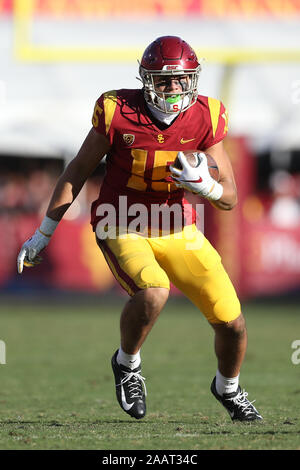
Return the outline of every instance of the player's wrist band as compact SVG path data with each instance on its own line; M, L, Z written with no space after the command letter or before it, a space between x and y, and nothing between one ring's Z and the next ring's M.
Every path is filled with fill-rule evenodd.
M39 228L40 233L47 237L51 237L55 230L59 222L52 219L46 216L45 216Z
M206 197L207 199L217 201L215 200L219 200L222 197L223 193L223 185L215 181L210 191Z

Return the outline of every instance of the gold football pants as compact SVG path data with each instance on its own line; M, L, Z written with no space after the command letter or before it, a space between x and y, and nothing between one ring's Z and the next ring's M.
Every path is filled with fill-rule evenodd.
M122 235L97 241L114 276L121 286L132 296L138 291L151 287L159 287L170 288L170 282L175 286L198 307L210 323L220 323L232 321L240 315L241 311L240 303L230 279L222 264L220 256L200 231L194 226L188 226L181 232L159 237L149 238L136 234Z

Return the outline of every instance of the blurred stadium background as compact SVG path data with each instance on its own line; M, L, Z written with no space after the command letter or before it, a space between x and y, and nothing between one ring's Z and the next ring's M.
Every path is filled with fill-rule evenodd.
M32 234L45 211L54 185L63 168L76 153L90 128L94 103L99 95L110 88L139 88L137 62L146 46L159 35L180 35L193 46L199 57L205 57L199 88L199 93L221 99L229 111L229 136L226 144L230 152L239 190L239 204L233 211L225 214L207 207L205 214L205 233L219 251L242 299L251 299L291 293L298 295L300 288L300 0L267 1L227 0L143 0L0 0L0 274L0 292L2 296L30 292L92 294L97 296L124 295L116 283L96 245L89 222L90 204L97 196L104 170L102 164L90 179L60 225L44 255L45 263L18 276L16 269L16 257L22 243ZM181 295L173 288L173 295Z

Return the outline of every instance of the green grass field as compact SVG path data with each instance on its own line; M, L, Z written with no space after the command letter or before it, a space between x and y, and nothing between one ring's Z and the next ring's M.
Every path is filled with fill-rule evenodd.
M170 299L143 347L143 374L146 378L148 412L146 418L138 422L121 410L115 397L114 384L110 363L111 356L119 344L119 315L122 303L105 304L101 299L98 306L81 303L67 304L2 303L0 310L0 339L6 343L6 364L0 366L0 449L64 449L139 450L264 449L300 449L300 366L292 363L292 342L300 337L300 312L296 305L277 304L249 304L244 307L249 337L248 351L241 375L241 386L247 389L250 400L257 399L255 404L264 417L263 423L252 424L232 423L227 413L210 393L210 384L216 370L216 362L213 350L213 332L200 313L191 304Z

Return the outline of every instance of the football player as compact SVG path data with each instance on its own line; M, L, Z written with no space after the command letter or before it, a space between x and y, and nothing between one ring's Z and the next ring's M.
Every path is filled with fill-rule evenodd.
M145 379L141 373L141 347L167 301L171 282L200 309L214 330L217 370L210 390L226 409L232 420L247 421L263 419L239 385L239 376L247 345L247 331L239 300L218 254L196 225L196 216L184 196L184 191L190 191L210 201L217 210L230 210L237 204L237 191L230 161L222 144L227 132L227 115L224 105L217 99L199 95L197 89L201 66L192 48L181 37L165 36L157 39L146 48L138 68L143 88L114 90L103 93L96 102L92 119L92 127L75 158L70 163L58 181L44 219L32 237L24 243L18 257L18 272L22 274L23 266L31 266L41 261L39 254L48 244L59 222L101 160L106 156L106 174L97 200L91 206L91 221L96 240L115 278L130 296L121 314L120 323L120 345L112 357L112 368L114 372L117 398L123 410L138 420L146 415L146 394ZM163 209L154 223L150 216L157 207L167 209L174 215L168 233L163 229ZM220 174L219 183L211 178L204 151L208 153L217 161ZM191 149L199 154L200 165L193 169L187 162L184 152ZM178 154L183 170L172 166ZM143 212L148 218L136 218L137 211ZM113 208L114 218L108 216L109 208Z

